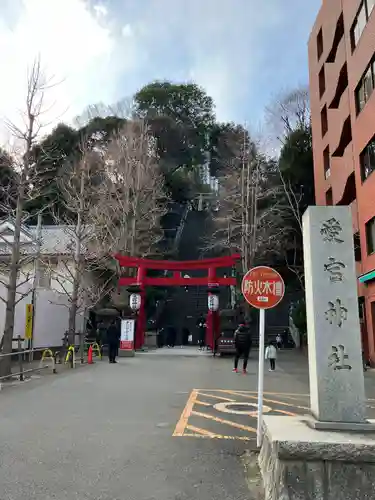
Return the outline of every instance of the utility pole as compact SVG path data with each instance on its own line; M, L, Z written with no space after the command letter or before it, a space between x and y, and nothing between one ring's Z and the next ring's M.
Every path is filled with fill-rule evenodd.
M245 241L245 225L246 221L245 216L245 158L246 142L246 138L245 136L246 132L244 128L243 137L242 163L241 176L241 220L241 247L242 261L243 273L247 272L246 264Z
M36 247L36 252L34 260L34 271L32 293L31 301L32 307L32 325L31 329L32 333L31 338L28 343L29 343L28 348L30 350L29 357L30 361L34 360L33 359L33 354L32 350L33 346L34 331L35 327L36 309L37 295L36 290L39 284L40 276L40 260L41 246L42 224L42 215L38 213L37 224Z
M252 215L252 209L253 209L250 197L250 187L251 183L250 178L251 171L250 170L250 159L248 156L247 160L246 179L246 205L245 218L246 216L245 225L245 240L246 248L245 259L246 273L252 263L251 260L251 233L250 218Z
M256 250L257 223L257 208L258 194L259 172L259 159L257 159L256 166L256 171L255 186L253 189L253 202L252 200L253 208L253 219L252 223L253 227L252 240L253 238L252 245L252 257L254 262Z

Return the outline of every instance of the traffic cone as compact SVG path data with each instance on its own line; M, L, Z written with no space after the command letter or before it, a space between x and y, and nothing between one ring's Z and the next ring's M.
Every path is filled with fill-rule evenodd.
M87 360L88 364L93 364L93 350L92 345L90 345L88 351L88 358Z

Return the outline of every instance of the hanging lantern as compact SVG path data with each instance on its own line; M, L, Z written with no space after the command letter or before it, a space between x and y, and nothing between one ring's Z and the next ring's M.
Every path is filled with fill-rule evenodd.
M184 279L190 279L190 275L186 274L184 275ZM187 284L184 288L186 293L187 292L189 291Z
M208 309L211 311L217 311L219 307L219 298L217 295L213 294L209 294L208 297Z
M132 293L130 296L129 303L130 307L133 311L137 311L140 309L141 305L141 295L137 293Z

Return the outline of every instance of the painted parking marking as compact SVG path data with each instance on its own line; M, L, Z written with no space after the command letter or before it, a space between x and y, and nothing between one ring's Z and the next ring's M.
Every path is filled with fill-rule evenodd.
M218 403L213 407L217 410L222 412L231 414L248 415L254 417L258 417L258 405L254 403L242 402L243 403L233 402L226 402L222 403ZM263 413L267 413L271 411L271 409L269 406L263 405ZM239 406L243 408L239 410L230 408L234 406L237 407ZM248 409L244 409L246 406L254 409L250 411Z
M200 412L192 411L192 415L215 421L219 423L228 425L235 428L251 432L256 432L256 429L252 427L236 423L229 420L216 417L209 414L204 413Z
M218 435L212 432L196 427L192 425L187 424L186 429L196 434L197 434L208 437L214 438L218 437Z
M191 393L172 436L179 437L194 437L205 438L250 441L256 438L257 400L257 393L253 391L242 391L218 389L194 389ZM306 408L299 405L297 413L291 411L295 406L280 399L277 393L269 393L271 398L263 408L264 413L294 416ZM281 407L284 403L287 407L288 411Z
M194 389L191 393L174 431L173 436L184 437L253 441L256 437L257 401L257 391L251 391L224 389ZM264 412L268 414L293 416L309 414L310 410L308 406L309 394L303 394L264 392ZM374 413L374 399L368 399L369 412Z
M229 402L235 402L235 399L231 399L221 396L216 395L214 394L210 394L205 392L199 391L199 394L206 397L218 399ZM228 392L227 390L226 392Z
M211 405L212 404L208 403L198 400L195 400L195 404L198 405L207 406L205 407L210 407Z
M289 403L286 403L282 401L271 399L265 397L264 396L263 401L270 403L273 403L278 405L290 407L308 411L310 410L308 407L304 406L297 405ZM238 391L237 394L246 397L246 398L255 399L257 400L258 397L257 394L251 394Z
M173 435L176 436L181 436L183 435L188 422L188 419L193 409L195 400L197 399L198 391L194 389L191 393L188 400L183 412L177 424Z
M229 436L216 434L211 437L214 438L224 440L235 440L246 441L248 442L254 440L254 438L238 436ZM203 434L197 433L186 433L185 432L184 437L205 438L210 437L212 436L207 436Z

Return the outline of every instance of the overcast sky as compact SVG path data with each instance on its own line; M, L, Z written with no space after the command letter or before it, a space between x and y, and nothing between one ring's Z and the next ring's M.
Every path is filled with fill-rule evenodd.
M62 82L51 90L48 100L57 104L49 112L48 121L54 117L68 121L90 104L100 102L111 103L132 94L143 85L155 79L179 81L193 80L204 87L215 100L218 119L236 121L256 127L261 119L264 107L275 94L282 90L307 82L307 38L322 0L65 0L0 0L0 116L15 119L17 110L22 109L25 90L26 69L38 52L49 75Z

